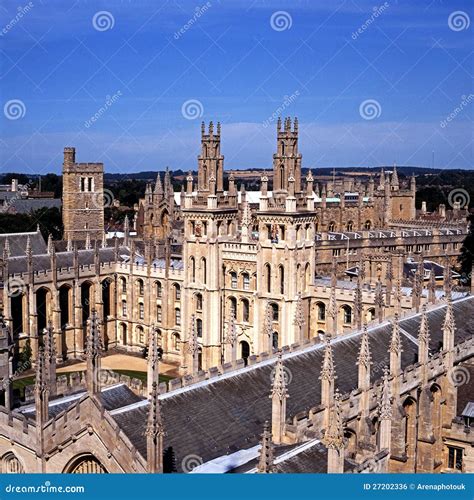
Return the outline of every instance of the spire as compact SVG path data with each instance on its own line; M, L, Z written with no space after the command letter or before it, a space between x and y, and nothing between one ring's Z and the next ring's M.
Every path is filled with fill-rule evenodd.
M385 306L384 296L382 284L379 278L376 284L375 291L375 304L377 308L378 321L381 322L383 321L383 317Z
M91 248L91 240L90 233L88 230L86 234L85 248L86 250L90 250Z
M149 406L146 429L145 433L147 442L147 473L163 473L163 440L164 434L159 397L159 393L156 382L153 382L149 400Z
M68 231L67 238L67 246L66 248L67 252L71 252L73 250L73 246L71 237L71 233L69 232Z
M159 365L160 357L159 353L158 334L158 329L155 324L149 331L148 352L147 380L148 384L148 393L152 392L153 387L152 387L155 382L159 381Z
M273 349L273 310L270 302L268 302L266 308L263 329L264 335L267 339L267 345L268 347L267 352L271 353Z
M191 358L191 375L195 375L198 373L199 369L198 359L199 347L197 336L195 315L193 313L191 316L189 337L188 346L188 352Z
M385 173L383 168L382 168L380 176L379 185L379 189L384 189L385 187Z
M128 246L129 242L130 224L129 218L128 215L126 215L124 221L123 229L124 233L124 245L127 246Z
M449 258L446 254L445 258L444 277L443 282L444 280L444 290L447 300L449 300L451 296L452 289L451 276L452 276L451 269L451 265L449 259Z
M335 378L334 363L333 359L332 348L329 338L327 338L325 347L324 356L320 377L319 376L320 380L324 380L333 381Z
M428 354L428 351L430 339L429 326L428 322L426 304L422 305L422 313L420 325L419 332L418 340L421 348L421 343L426 347L426 354ZM426 362L428 360L422 361L420 358L420 362Z
M280 445L283 441L284 429L286 418L286 400L288 397L288 392L286 387L285 372L283 365L281 352L279 352L277 362L274 371L274 377L270 397L272 401L272 434L274 438L274 442Z
M382 383L382 391L380 405L379 410L379 414L380 420L392 420L392 410L391 397L389 377L389 371L387 367L384 367Z
M363 298L361 284L361 280L360 273L358 273L356 287L354 290L354 317L356 328L359 329L362 327L363 303Z
M305 323L303 308L303 302L302 298L301 293L298 293L295 311L295 315L293 323L295 327L295 342L301 341L302 337L302 328Z
M54 251L54 246L53 239L51 233L48 236L47 249L47 253L50 255L52 255Z
M398 190L399 186L399 182L398 175L397 171L396 164L394 164L392 176L391 180L391 184L392 190Z
M363 332L361 339L361 344L359 352L358 361L358 365L361 366L361 365L367 369L369 368L372 363L371 358L370 345L367 327L368 326L364 325Z
M398 314L395 314L392 323L392 332L390 345L389 352L399 354L402 352L402 347L400 334L399 321Z
M288 394L286 386L285 372L282 360L282 354L283 353L279 352L277 362L275 367L275 371L272 388L271 397L277 396L279 400L284 400L282 399L288 398Z
M163 193L163 185L162 185L160 173L158 171L157 175L154 190L154 194L157 195L162 195Z
M259 452L259 459L257 469L258 473L274 473L274 456L272 438L269 422L265 420L264 430L260 444L261 446Z
M100 392L100 378L102 342L100 332L100 321L96 311L94 308L88 321L88 331L86 351L87 365L86 377L87 389L90 394L96 394Z
M428 298L430 303L433 304L436 302L436 281L435 270L433 264L432 264L430 272L430 277L428 287Z
M40 345L38 352L36 366L35 389L35 403L37 423L42 427L49 417L49 390L45 354L44 347Z
M334 398L334 403L331 417L329 426L325 433L323 442L328 449L342 450L344 446L344 440L343 417L341 403L341 399L339 391L337 389Z
M43 331L44 351L46 367L47 381L50 391L53 395L56 394L56 348L54 334L54 330L51 321L49 321L47 327Z
M445 364L448 370L451 369L454 363L454 343L456 328L454 316L453 306L451 296L448 296L448 300L446 310L445 318L443 324L443 350L446 354L445 359Z
M228 323L226 341L226 343L229 347L230 354L229 358L232 363L235 363L237 358L237 330L235 318L235 312L231 311Z

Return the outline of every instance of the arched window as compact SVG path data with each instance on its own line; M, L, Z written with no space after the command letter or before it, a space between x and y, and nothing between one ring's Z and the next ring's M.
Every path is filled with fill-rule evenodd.
M326 319L326 307L324 303L320 302L318 303L317 304L317 317L318 321L325 321Z
M285 292L285 273L284 266L280 265L279 268L279 282L280 294L284 294Z
M202 321L201 319L197 319L196 321L196 325L197 335L198 337L202 337Z
M247 341L241 341L240 344L240 349L241 359L243 359L245 364L246 365L247 365L249 356L250 356L250 347Z
M330 232L334 232L335 230L335 222L330 222L328 226L328 231Z
M123 294L126 294L127 292L127 283L126 278L122 277L120 279L121 290Z
M161 298L162 296L163 291L162 287L162 283L159 281L157 281L156 284L156 293L158 298Z
M126 300L122 300L122 316L127 316L127 304Z
M273 332L272 337L272 345L273 349L278 349L279 347L279 337L278 332Z
M250 277L248 273L243 273L242 275L243 285L243 289L245 290L249 290L250 288Z
M156 313L157 318L157 322L160 323L162 322L162 307L161 305L157 305L157 315Z
M271 293L271 267L269 263L266 263L264 267L264 278L266 285L266 291L269 293Z
M205 257L201 258L201 271L202 283L205 284L207 283L207 265Z
M353 221L350 221L348 222L346 227L347 231L353 231Z
M141 301L139 304L139 319L142 320L143 320L145 315L144 309L144 305Z
M231 278L231 288L236 289L237 287L237 273L232 271L230 274Z
M367 220L364 225L364 226L366 230L370 230L372 226L372 224L370 220Z
M2 458L1 463L1 473L13 474L24 473L23 467L17 457L11 452L9 452Z
M138 295L143 296L144 294L144 283L142 279L137 279L137 281L136 282Z
M375 320L376 313L375 308L371 308L367 310L367 321L369 322Z
M178 351L180 347L180 335L176 332L174 332L172 336L172 341L173 349L176 351Z
M196 271L195 261L194 257L190 257L190 268L191 278L191 282L195 282L195 269Z
M181 324L181 312L179 308L175 308L175 324L176 326L180 326Z
M137 326L136 331L136 339L138 344L142 345L145 343L144 332L142 327L141 326Z
M243 322L249 322L250 309L249 302L247 299L242 299L242 318Z
M175 300L178 301L181 299L181 289L179 285L175 283L174 286L174 290Z
M278 304L274 303L271 304L272 312L272 320L276 322L279 320L279 309Z
M352 322L352 310L350 306L346 305L344 305L343 307L342 305L343 315L343 320L344 324L351 324Z
M198 292L195 296L195 303L196 311L202 311L203 305L203 298L201 294L199 293Z
M230 314L234 316L235 317L237 317L237 301L235 297L230 297L229 300L229 304Z
M67 466L64 472L69 473L79 474L100 473L107 473L107 471L104 467L94 456L90 454L86 454L72 460L71 464Z

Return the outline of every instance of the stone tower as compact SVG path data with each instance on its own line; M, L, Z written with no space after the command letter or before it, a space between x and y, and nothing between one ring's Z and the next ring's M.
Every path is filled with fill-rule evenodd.
M223 168L224 158L220 151L221 141L221 129L219 121L215 131L212 120L208 126L208 131L206 134L206 127L204 122L202 122L201 129L201 153L198 157L198 193L208 193L210 190L210 179L214 178L216 185L216 192L218 196L222 194L223 190Z
M75 148L71 147L64 147L62 213L64 228L64 240L86 240L89 235L90 240L102 240L104 229L104 199L103 176L103 163L75 163Z
M283 129L281 119L278 119L277 126L277 151L273 156L273 188L274 196L279 194L288 192L288 179L292 173L295 180L295 193L301 193L301 168L302 156L298 151L298 118L293 119L293 129L290 117L284 119L284 124Z

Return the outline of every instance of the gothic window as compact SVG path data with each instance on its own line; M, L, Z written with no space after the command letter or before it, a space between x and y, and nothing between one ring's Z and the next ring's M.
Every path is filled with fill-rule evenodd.
M243 341L240 342L241 352L241 359L243 359L245 364L246 365L247 365L249 356L250 356L250 347L248 343L249 342Z
M81 192L85 192L85 179L86 178L82 177L80 179L80 190Z
M160 323L162 322L162 309L161 305L157 305L157 322Z
M367 220L364 225L364 226L366 230L370 230L372 225L370 220Z
M236 272L232 272L230 273L231 279L231 288L236 289L237 287L237 274Z
M326 307L324 303L319 302L318 304L317 302L317 315L318 321L325 321L326 317Z
M158 281L156 283L156 289L157 297L160 298L162 297L163 290L162 287L162 283Z
M177 332L173 333L172 338L173 344L172 342L173 348L176 351L180 350L179 349L180 339L180 336Z
M11 474L24 473L23 467L18 459L14 454L10 452L3 457L1 461L1 472L4 473Z
M175 308L175 324L176 326L180 326L181 324L181 312L179 308Z
M203 305L203 299L202 295L198 293L197 295L196 293L196 311L202 311Z
M229 307L231 315L233 315L235 318L237 315L237 302L236 298L232 297L230 297L229 300Z
M195 259L194 257L190 257L190 266L191 278L191 282L195 282L195 272L196 268L195 263Z
M271 305L272 311L272 319L275 323L276 322L279 320L279 308L277 304L276 303L272 303Z
M266 263L264 267L264 278L266 285L266 290L269 294L271 291L271 267L269 263Z
M247 299L242 299L242 318L243 322L249 322L250 309L249 302Z
M375 318L376 313L374 308L369 308L367 312L367 321L369 322L374 320Z
M94 178L90 177L88 179L88 191L91 192L93 191L93 179Z
M144 332L142 327L138 326L136 330L137 334L137 340L139 344L143 345L145 340L144 336Z
M346 305L345 304L342 308L343 312L343 320L344 324L351 324L352 322L352 310L350 306Z
M243 284L243 289L245 290L249 290L250 288L250 277L248 273L244 273L242 274Z
M107 473L106 469L103 466L93 455L84 455L73 461L72 465L66 468L65 472L70 473L79 474L102 473Z
M448 468L460 471L462 471L463 454L463 450L460 448L449 446L448 449Z
M334 232L335 230L335 222L330 222L328 226L328 231L330 232Z
M350 220L347 224L347 231L353 231L353 222L351 221Z
M145 315L144 312L144 305L141 301L139 304L139 319L142 320L143 320Z
M175 300L178 301L181 299L181 289L179 285L178 284L174 284L174 290Z
M196 321L196 325L197 335L198 337L202 337L202 332L203 330L202 325L202 321L201 319L197 319Z
M272 337L272 345L273 349L278 349L279 345L279 336L277 332L273 332Z
M126 300L122 300L122 316L127 316L127 304Z
M202 283L205 284L206 284L207 280L207 265L205 257L201 258L201 269Z
M125 278L123 277L120 278L121 286L121 290L123 294L126 294L127 292L127 283Z
M144 283L142 279L138 279L137 282L137 286L138 294L141 296L145 295L144 294Z
M284 266L280 265L279 268L279 280L280 294L284 294L285 292L285 275Z

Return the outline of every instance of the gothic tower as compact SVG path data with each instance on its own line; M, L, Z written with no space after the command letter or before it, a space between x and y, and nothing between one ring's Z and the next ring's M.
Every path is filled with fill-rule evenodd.
M216 184L216 191L219 196L223 191L223 168L224 156L220 153L221 139L221 129L219 121L215 132L212 120L208 128L208 133L206 133L205 123L202 121L201 130L201 153L198 157L198 191L201 195L210 191L210 180L214 177Z
M295 193L301 193L301 168L302 156L298 151L298 118L294 119L292 128L291 118L287 117L284 121L283 129L281 119L278 119L277 126L277 151L273 156L273 188L274 196L279 194L288 192L288 179L292 173L295 179Z
M62 212L65 240L101 240L104 230L104 199L103 176L103 163L76 163L75 156L75 147L64 147Z

